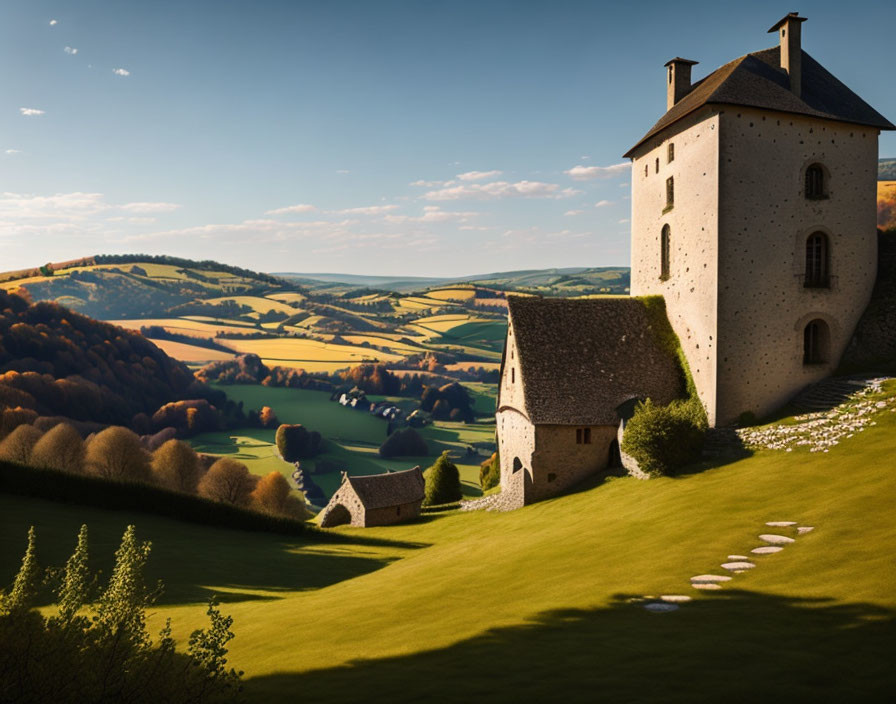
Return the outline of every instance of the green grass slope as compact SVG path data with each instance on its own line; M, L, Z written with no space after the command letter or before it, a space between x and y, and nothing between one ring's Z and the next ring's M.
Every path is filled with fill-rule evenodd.
M342 529L342 536L374 542L325 544L202 529L159 519L138 519L141 535L158 541L152 568L169 583L169 597L153 618L172 617L179 638L203 623L203 610L194 602L210 591L228 594L236 633L230 662L247 671L247 697L252 701L474 701L725 701L884 701L896 683L889 653L896 638L896 534L894 530L896 414L882 412L874 426L825 453L763 451L735 463L676 478L644 482L621 478L510 513L455 513L427 517L415 524L368 530ZM11 580L28 525L36 523L39 540L70 549L78 522L88 521L98 535L119 535L128 516L2 498L2 579ZM720 570L728 554L748 554L758 541L770 520L793 520L816 528L776 555L756 557L757 567L716 592L697 592L689 587L690 576ZM629 597L680 593L695 599L674 613L650 614Z

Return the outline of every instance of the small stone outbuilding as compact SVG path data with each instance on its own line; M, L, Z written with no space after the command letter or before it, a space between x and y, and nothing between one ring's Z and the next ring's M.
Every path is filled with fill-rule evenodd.
M326 528L346 524L358 527L383 526L410 520L419 516L424 494L425 481L419 465L413 469L366 476L350 476L344 472L342 483L320 515L319 525Z
M514 508L550 497L619 460L620 425L629 418L636 402L648 398L663 406L684 393L682 371L668 344L674 342L661 299L647 301L633 298L563 299L508 296L509 324L499 387L497 422L503 508Z

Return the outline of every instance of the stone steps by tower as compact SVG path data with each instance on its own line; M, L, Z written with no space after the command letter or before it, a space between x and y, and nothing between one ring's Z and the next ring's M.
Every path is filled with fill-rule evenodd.
M822 412L831 410L848 400L849 397L866 387L873 376L862 375L861 376L838 377L826 379L806 387L793 398L790 405L800 412Z

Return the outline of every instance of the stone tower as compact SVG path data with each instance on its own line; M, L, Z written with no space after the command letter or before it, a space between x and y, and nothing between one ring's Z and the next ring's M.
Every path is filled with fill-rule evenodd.
M691 85L692 61L676 58L666 64L667 112L625 156L632 158L632 295L663 294L671 322L680 339L711 425L728 424L746 411L761 416L782 405L801 388L830 374L836 367L869 300L876 273L876 187L879 131L896 128L801 49L801 26L805 19L792 12L768 30L778 35L780 45L736 59Z

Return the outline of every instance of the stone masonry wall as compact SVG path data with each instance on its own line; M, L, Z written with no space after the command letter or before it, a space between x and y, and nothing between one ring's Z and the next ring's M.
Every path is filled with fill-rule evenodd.
M419 516L422 502L422 498L421 500L400 505L367 510L364 525L368 527L373 526L382 526L394 524L411 520Z
M501 480L501 494L512 493L514 498L507 500L508 504L522 506L525 501L525 488L527 476L531 482L531 471L533 454L535 450L535 427L518 411L511 408L504 408L498 412L496 420L497 425ZM514 461L518 458L522 466L514 472Z
M737 107L728 107L720 113L720 221L717 404L715 420L720 423L732 422L745 410L761 416L779 407L803 387L830 374L837 365L870 298L876 269L876 215L877 129ZM804 288L806 239L817 230L826 233L830 247L830 272L834 278L830 289ZM823 319L830 327L830 352L825 364L803 365L803 329L813 319ZM805 168L819 162L827 172L828 197L819 201L805 198Z
M616 438L616 428L612 426L591 426L591 444L576 444L576 426L540 425L535 427L535 440L536 450L532 460L532 484L526 487L525 504L556 495L586 478L607 468L611 443Z

